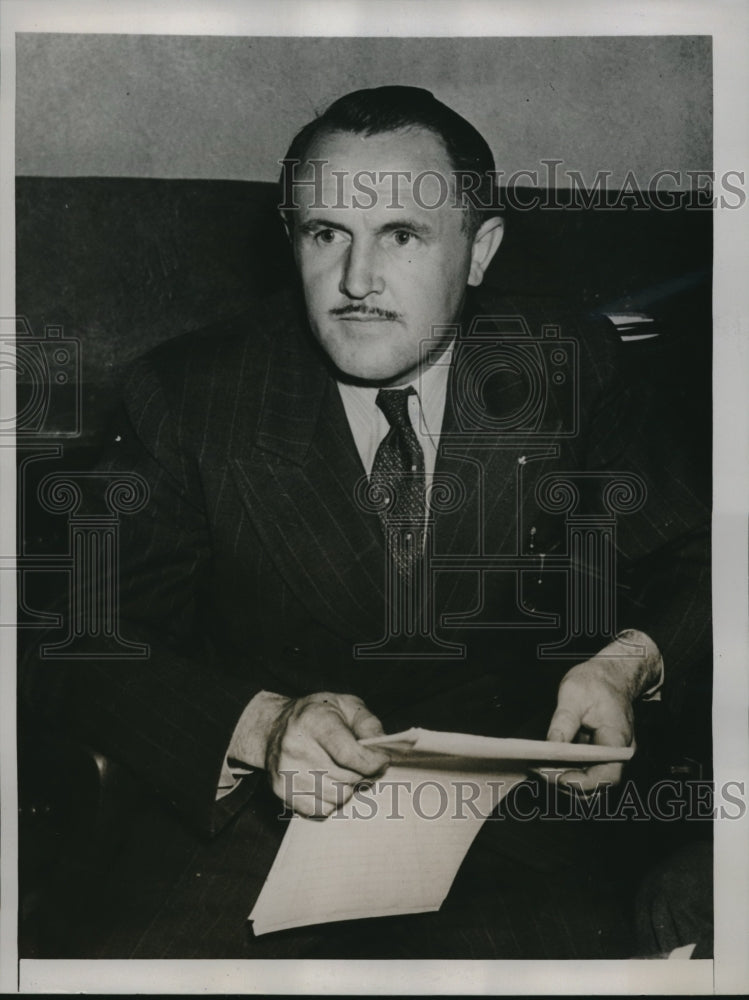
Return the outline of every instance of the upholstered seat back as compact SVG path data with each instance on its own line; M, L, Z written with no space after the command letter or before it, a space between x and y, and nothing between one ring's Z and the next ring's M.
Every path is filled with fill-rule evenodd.
M81 388L80 434L69 440L67 449L98 446L112 410L121 373L129 361L164 340L251 308L257 297L293 281L293 262L275 207L277 201L275 185L247 182L89 178L21 178L17 179L17 313L26 318L33 338L43 338L46 325L61 328L57 334L78 341ZM563 296L582 300L588 308L604 311L613 304L654 313L685 366L709 340L710 212L696 210L536 208L525 211L515 208L506 212L506 238L485 279L493 287L522 294ZM52 384L53 397L44 435L54 438L70 424L68 398ZM569 197L559 191L558 204ZM703 317L695 323L697 305Z

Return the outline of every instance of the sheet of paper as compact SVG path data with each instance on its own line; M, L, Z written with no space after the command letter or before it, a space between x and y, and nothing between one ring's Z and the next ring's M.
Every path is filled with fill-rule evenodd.
M464 760L466 766L472 761L516 762L523 761L574 764L588 764L600 762L620 762L629 760L634 752L632 747L614 747L580 743L568 743L537 740L502 738L412 728L403 732L360 740L363 745L374 746L387 750L394 761L413 762L417 760L426 763L429 758L452 758Z
M467 851L486 818L509 789L526 776L519 772L453 770L392 766L371 790L359 791L340 812L321 822L297 817L291 820L271 870L250 917L255 935L308 924L438 910L446 897Z

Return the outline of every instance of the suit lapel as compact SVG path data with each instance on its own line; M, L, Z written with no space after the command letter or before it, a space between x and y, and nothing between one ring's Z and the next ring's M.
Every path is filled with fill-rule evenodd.
M497 447L496 438L490 443L485 432L465 426L463 401L457 388L456 370L461 360L458 352L450 377L443 428L435 471L435 489L443 480L449 490L451 482L460 482L462 490L462 499L454 508L434 514L433 553L449 565L456 565L456 572L446 571L437 589L438 612L464 612L474 606L477 599L477 577L475 573L458 570L463 557L501 551L507 553L514 550L516 536L515 487L517 471L517 457L514 449Z
M503 397L484 397L478 387L495 360L492 350L497 341L489 337L485 345L465 335L466 322L456 345L449 382L445 413L435 474L435 486L441 478L459 480L464 494L462 501L446 513L435 513L433 551L445 564L459 567L465 555L489 555L516 556L526 551L529 525L524 524L524 494L528 490L522 478L529 462L554 455L555 446L533 440L526 434L500 432ZM462 615L472 610L481 611L484 599L477 572L448 570L437 587L437 613ZM507 574L508 584L514 592L516 572ZM490 406L489 420L482 420L481 406ZM514 594L509 594L510 603L514 604Z
M380 526L376 515L360 510L355 501L353 489L364 473L335 383L312 349L297 341L290 349L288 343L274 344L267 366L260 417L254 442L233 460L235 479L258 534L290 588L314 616L337 632L359 641L381 631L384 618L384 577L385 555Z

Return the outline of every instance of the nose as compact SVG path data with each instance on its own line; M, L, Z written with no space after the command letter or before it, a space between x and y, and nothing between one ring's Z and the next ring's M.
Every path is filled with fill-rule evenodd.
M339 289L341 293L352 299L363 299L372 293L379 294L384 290L384 281L379 269L376 246L369 242L352 240L344 260Z

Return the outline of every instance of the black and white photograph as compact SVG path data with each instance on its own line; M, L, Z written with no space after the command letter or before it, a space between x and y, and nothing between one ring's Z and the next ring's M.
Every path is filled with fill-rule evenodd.
M749 12L742 3L586 4L297 3L51 4L2 4L3 164L0 629L2 648L2 987L5 992L648 994L743 993L749 986L747 575L747 133L746 66L736 60Z

